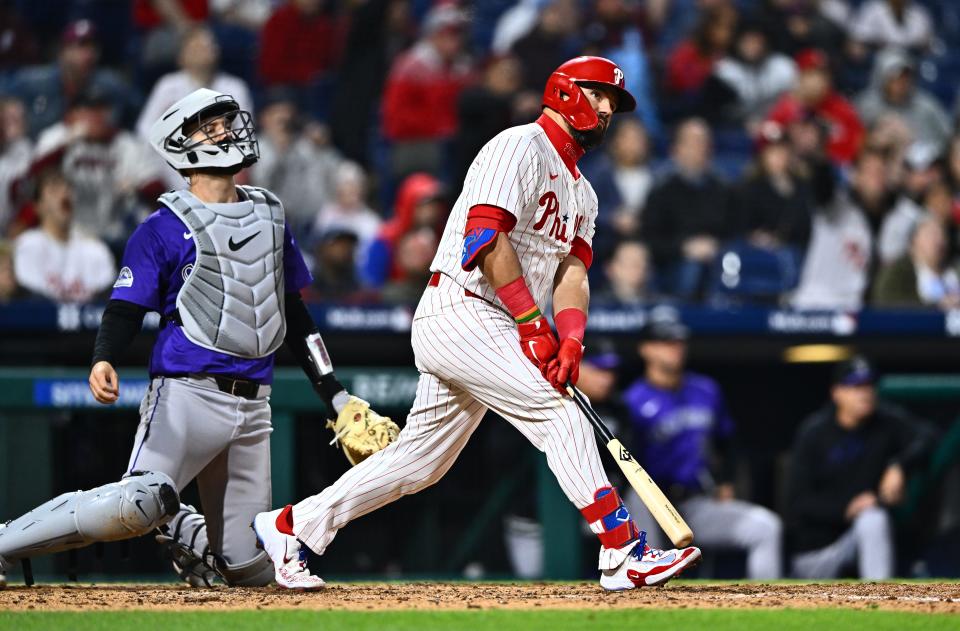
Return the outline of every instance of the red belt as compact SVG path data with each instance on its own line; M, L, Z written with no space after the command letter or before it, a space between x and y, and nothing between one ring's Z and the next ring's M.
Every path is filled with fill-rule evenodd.
M434 272L429 279L428 286L437 287L440 281L441 273L437 272ZM464 288L464 295L468 297L477 298L482 299L482 297Z

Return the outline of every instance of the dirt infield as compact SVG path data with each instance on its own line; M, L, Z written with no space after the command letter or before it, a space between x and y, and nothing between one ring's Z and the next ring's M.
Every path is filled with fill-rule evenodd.
M802 608L835 607L863 609L870 608L919 612L960 614L960 583L916 583L894 584L857 583L825 584L704 584L690 582L618 593L604 593L596 583L559 584L555 583L368 583L332 584L322 591L311 593L292 593L273 588L230 588L194 589L172 585L95 585L73 584L26 587L14 586L0 592L0 610L23 610L244 609L302 608L348 610L382 610L405 609L430 610L476 609L666 608Z

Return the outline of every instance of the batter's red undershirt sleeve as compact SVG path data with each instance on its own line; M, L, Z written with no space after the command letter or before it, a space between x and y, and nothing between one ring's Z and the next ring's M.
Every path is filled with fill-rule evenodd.
M473 206L469 211L464 232L465 234L476 228L486 228L493 229L500 232L509 233L515 227L517 220L515 216L504 209L496 206L482 204Z
M592 248L585 240L578 236L574 238L570 254L580 259L584 264L587 269L589 269L592 263L593 255Z

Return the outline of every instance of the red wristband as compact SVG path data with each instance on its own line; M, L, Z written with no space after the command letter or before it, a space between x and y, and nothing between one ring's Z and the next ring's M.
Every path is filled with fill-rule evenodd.
M522 275L496 290L496 294L517 322L522 323L532 321L542 314L533 299Z
M568 308L562 310L555 315L554 319L559 339L574 338L582 343L584 337L587 320L587 314L581 310L576 308Z

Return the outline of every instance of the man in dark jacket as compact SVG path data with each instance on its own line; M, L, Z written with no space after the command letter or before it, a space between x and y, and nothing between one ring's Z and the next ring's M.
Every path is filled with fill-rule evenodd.
M672 150L674 170L653 188L648 199L640 235L650 246L657 269L663 271L664 291L682 298L696 298L704 288L706 273L716 258L722 241L733 236L730 188L710 170L711 152L711 136L709 127L701 118L691 118L681 123L677 129Z
M933 443L933 430L925 423L876 400L874 369L865 358L858 356L838 366L832 390L833 402L809 418L800 428L792 452L788 497L787 524L793 547L793 575L803 578L834 578L855 561L862 579L887 579L893 575L895 564L892 527L887 509L903 501L906 472L924 461Z

